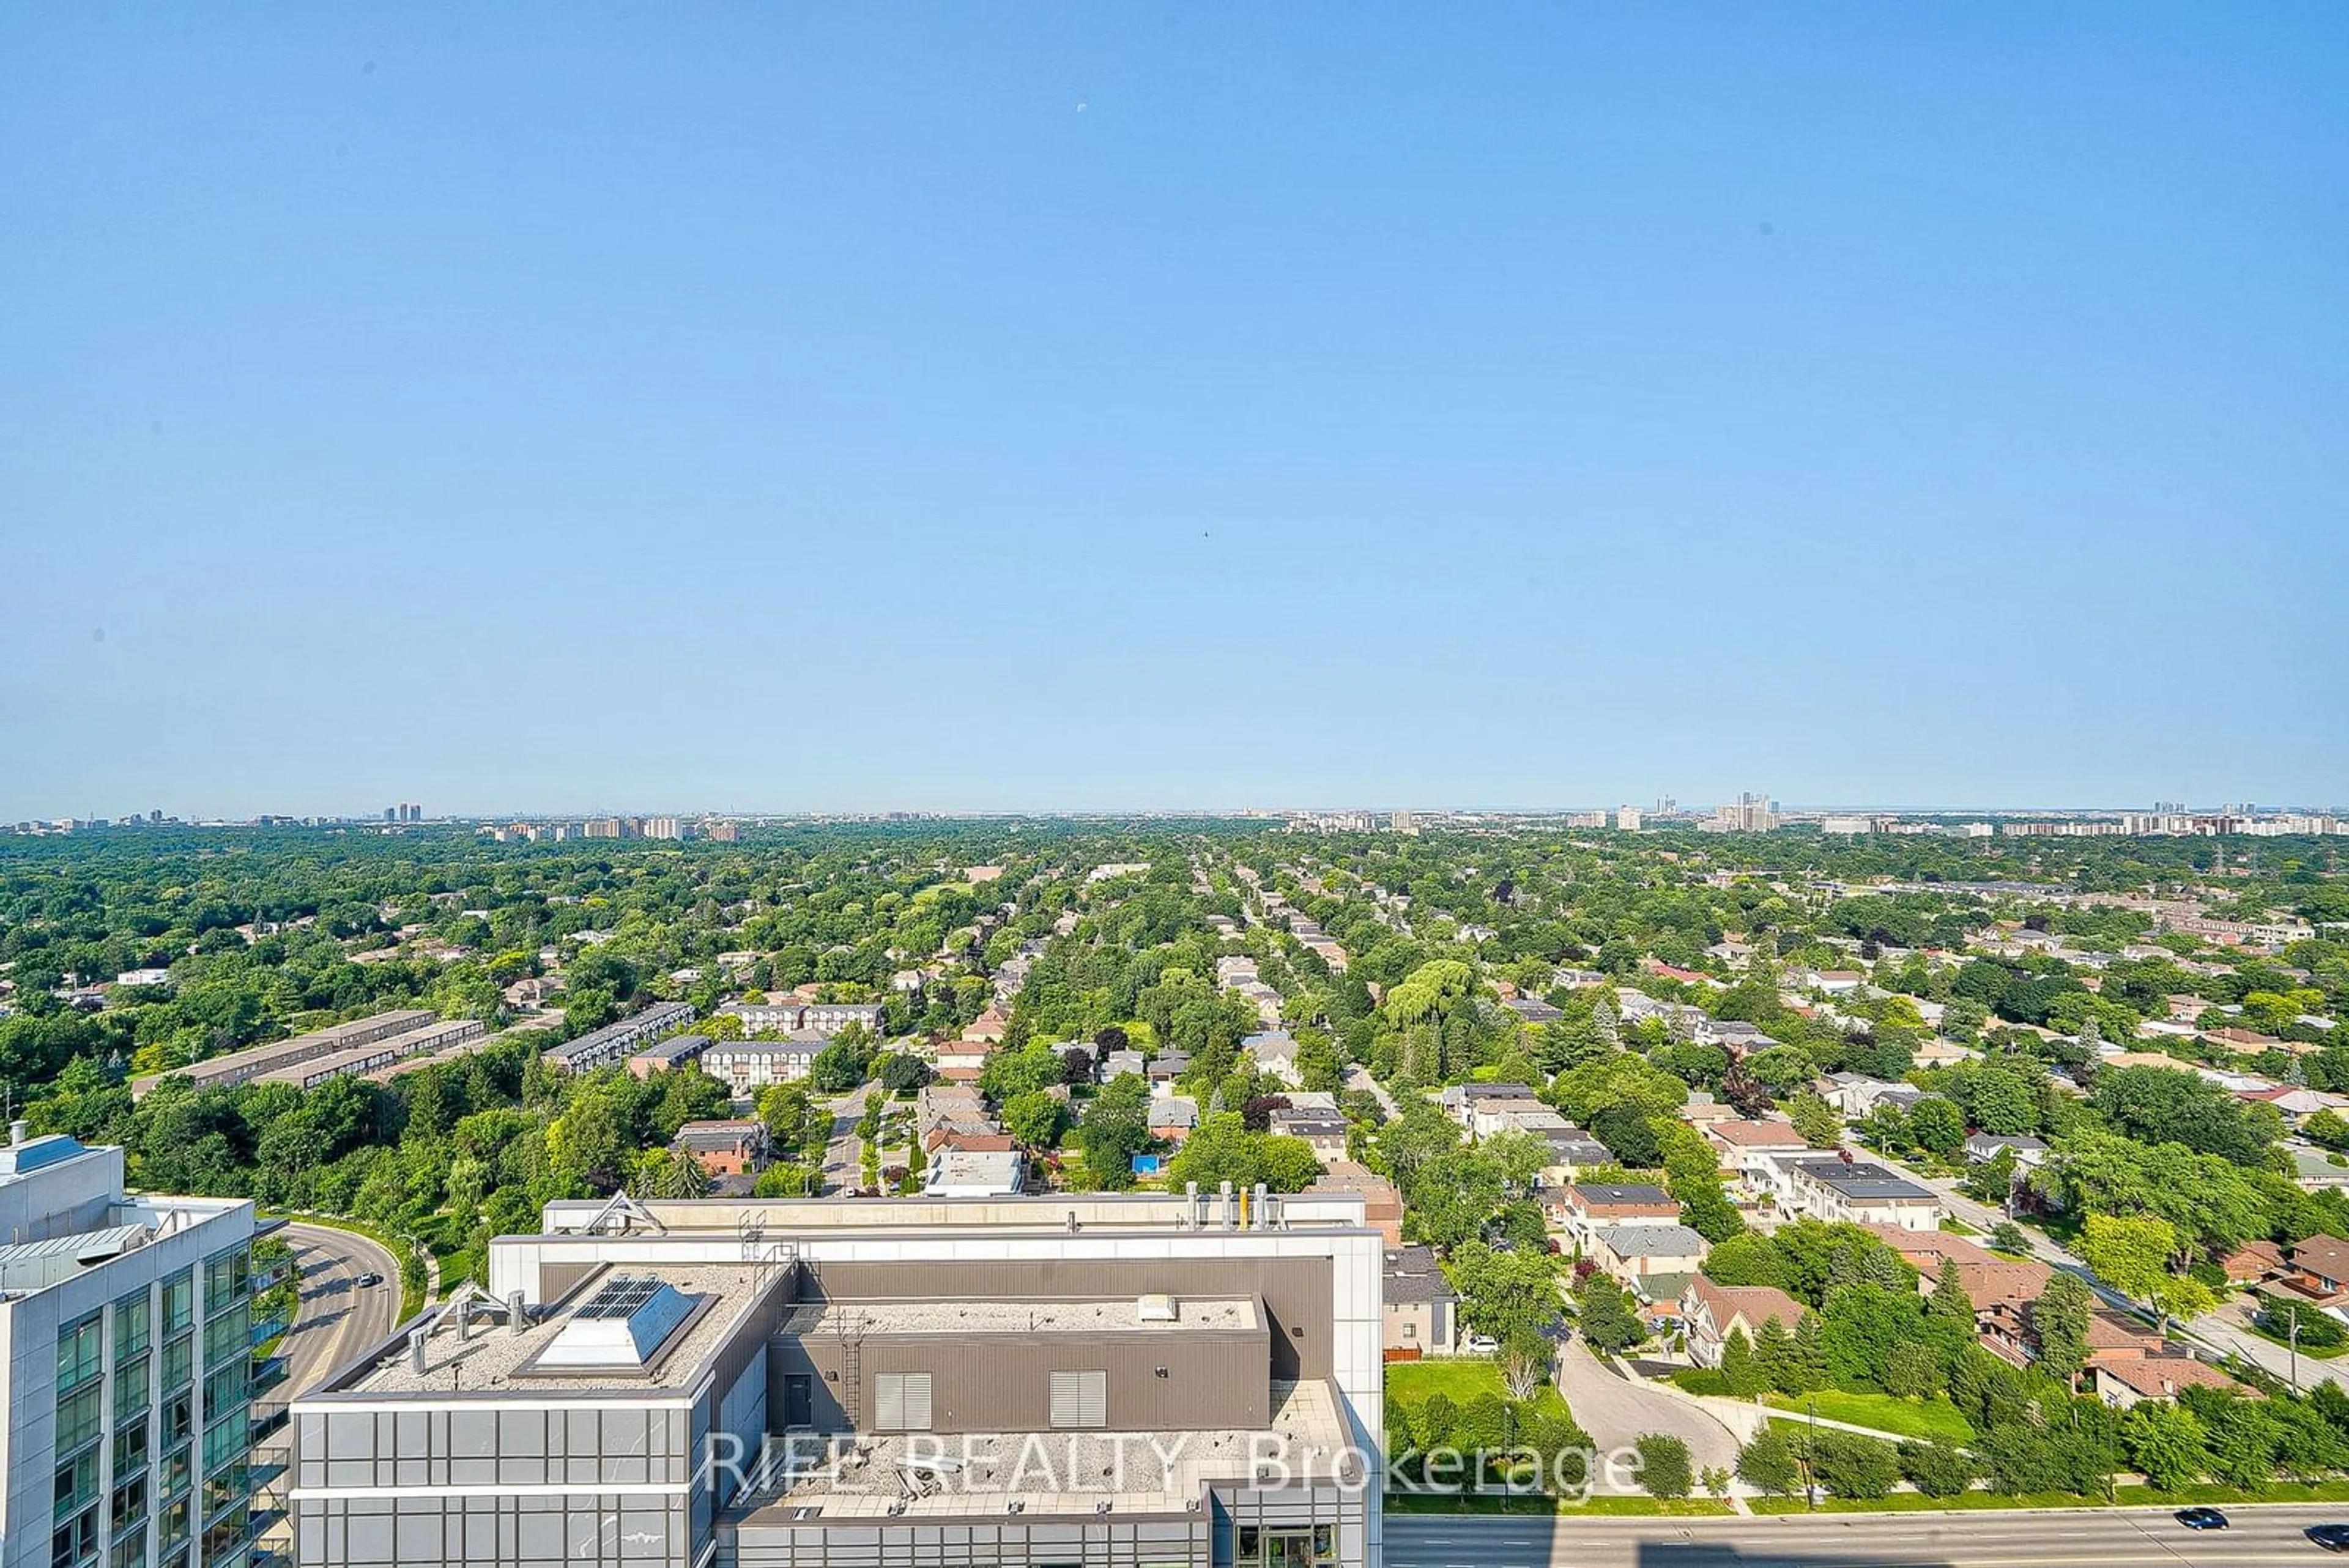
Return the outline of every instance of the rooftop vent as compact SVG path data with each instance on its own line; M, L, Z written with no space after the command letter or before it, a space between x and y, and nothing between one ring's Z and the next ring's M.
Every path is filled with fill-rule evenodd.
M679 1293L665 1282L650 1276L616 1275L604 1283L585 1304L576 1310L537 1358L541 1369L641 1368L650 1363L661 1347L692 1313L697 1299Z
M1178 1311L1175 1300L1172 1295L1161 1293L1141 1295L1137 1306L1137 1321L1145 1324L1170 1324L1178 1321Z

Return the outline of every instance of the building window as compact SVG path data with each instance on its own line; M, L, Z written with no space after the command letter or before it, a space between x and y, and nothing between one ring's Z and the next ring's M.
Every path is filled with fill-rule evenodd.
M1415 1340L1417 1336L1417 1323L1406 1320L1402 1325L1402 1335L1407 1340Z
M881 1373L875 1378L875 1428L884 1431L926 1431L931 1429L933 1377L929 1372L911 1373Z
M141 1524L126 1533L116 1532L109 1557L109 1568L145 1568L147 1554L146 1531Z
M208 1316L249 1295L250 1254L247 1247L241 1245L234 1249L207 1260L204 1264L205 1277L204 1307Z
M93 1508L57 1528L53 1536L51 1568L70 1568L94 1559L98 1547L97 1509Z
M118 1424L146 1410L150 1401L150 1357L142 1354L132 1360L118 1364L112 1376L113 1397L113 1417Z
M1050 1374L1050 1423L1054 1428L1096 1428L1107 1426L1105 1371L1090 1370L1086 1371L1056 1371Z
M124 1428L119 1421L113 1440L113 1473L119 1480L135 1471L146 1471L150 1459L149 1424L141 1419L134 1425Z
M57 1454L64 1454L94 1440L99 1433L101 1423L102 1385L93 1382L75 1393L61 1397L57 1403L54 1446Z
M161 1353L161 1377L163 1389L167 1394L187 1387L193 1381L193 1335L184 1335L178 1339L166 1343Z
M67 1520L96 1499L98 1486L98 1451L94 1448L58 1466L55 1473L54 1494L54 1517L59 1521Z
M141 1353L149 1347L152 1315L150 1293L143 1289L134 1294L120 1299L114 1305L114 1354L118 1360Z
M61 1395L98 1377L102 1359L102 1314L94 1313L58 1329L57 1389Z
M162 1281L162 1303L163 1333L175 1334L189 1329L193 1324L193 1289L191 1273L184 1272Z
M110 1505L111 1529L118 1539L128 1526L144 1518L147 1512L149 1477L143 1469L119 1481L113 1490Z

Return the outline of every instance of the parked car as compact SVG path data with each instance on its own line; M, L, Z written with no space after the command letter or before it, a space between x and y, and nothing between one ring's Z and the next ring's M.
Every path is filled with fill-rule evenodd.
M1483 1355L1495 1354L1499 1348L1497 1341L1480 1334L1471 1333L1463 1336L1460 1342L1463 1352L1469 1355Z
M2230 1520L2220 1509L2207 1506L2197 1506L2178 1511L2174 1516L2180 1524L2190 1530L2225 1530L2230 1527Z

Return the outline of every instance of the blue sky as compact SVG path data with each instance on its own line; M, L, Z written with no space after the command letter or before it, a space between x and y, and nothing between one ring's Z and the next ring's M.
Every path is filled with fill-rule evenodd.
M1707 802L1748 787L1806 805L2349 801L2349 528L2342 501L2349 428L2349 11L2336 5L1826 5L1408 6L13 7L0 31L0 815L171 811L837 808Z

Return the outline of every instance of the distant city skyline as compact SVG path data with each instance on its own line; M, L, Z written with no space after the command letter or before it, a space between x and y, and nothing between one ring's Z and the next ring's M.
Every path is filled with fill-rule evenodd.
M460 807L443 810L409 803L377 810L266 808L244 812L152 806L138 811L26 811L0 805L0 829L19 822L88 821L102 826L240 826L268 818L367 826L417 826L452 823L579 822L611 817L694 824L703 820L896 815L939 818L1177 816L1286 816L1334 813L1536 815L1630 810L1649 824L1704 817L1739 797L1691 799L1668 811L1649 800L1615 797L1544 803L1400 802L1339 800L1113 805L963 806L947 804L915 806L681 805L674 802L574 807ZM2170 812L2183 815L2331 813L2349 811L2345 801L2261 799L2193 802L2152 798L2141 801L1905 804L1790 801L1773 796L1767 802L1776 815L1933 817L2118 814Z
M2133 6L1283 8L585 6L441 16L261 3L205 10L24 5L0 11L0 293L10 320L0 393L0 796L11 815L119 814L177 799L224 815L357 813L397 800L582 813L611 800L777 802L796 810L1233 807L1261 800L1718 801L1760 785L1792 802L2337 800L2349 792L2349 550L2339 498L2349 410L2348 6Z

